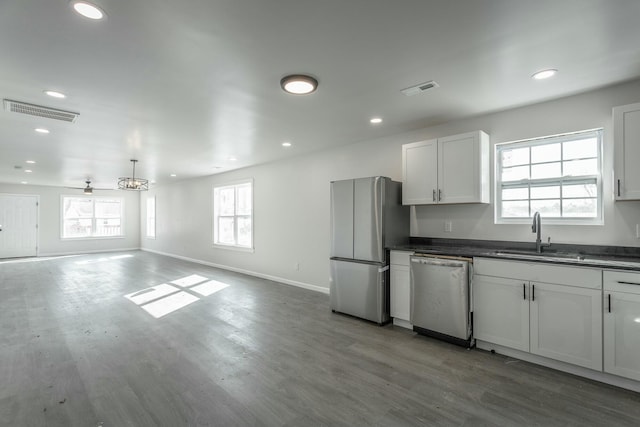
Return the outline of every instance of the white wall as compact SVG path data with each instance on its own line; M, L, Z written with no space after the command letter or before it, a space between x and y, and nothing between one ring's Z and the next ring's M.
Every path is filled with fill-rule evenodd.
M31 195L39 195L39 204L38 255L42 256L62 254L95 252L117 250L136 249L140 248L140 211L139 204L140 198L138 193L125 191L102 191L96 196L114 196L123 198L125 205L125 215L124 219L125 233L125 238L88 239L76 240L64 240L60 239L61 214L61 195L68 195L77 196L82 194L81 190L74 190L57 187L24 185L0 184L0 193Z
M329 256L329 181L382 174L401 181L401 144L481 129L490 134L492 143L509 141L600 127L604 127L604 189L611 189L612 148L611 107L640 101L640 81L630 83L558 100L453 122L391 137L358 143L348 146L227 173L160 186L142 195L141 212L143 219L147 196L156 195L157 236L155 240L142 238L142 248L195 259L241 271L246 271L292 283L300 283L326 289L328 285ZM493 225L493 205L459 205L447 206L416 207L412 213L412 236L533 241L529 225ZM211 198L212 186L244 178L254 178L254 230L255 253L249 253L213 248L211 243L212 217ZM613 202L608 190L605 199L605 226L545 226L543 232L556 242L569 243L639 246L640 241L635 238L635 224L640 222L640 202ZM453 232L444 234L444 219L453 221ZM300 271L293 269L298 262Z

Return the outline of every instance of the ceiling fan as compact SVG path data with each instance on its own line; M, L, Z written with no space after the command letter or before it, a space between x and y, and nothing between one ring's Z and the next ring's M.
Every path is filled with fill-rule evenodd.
M89 195L93 194L93 190L114 190L111 188L95 188L91 186L91 181L92 180L88 179L84 182L86 183L86 187L67 187L65 188L74 189L78 189L83 190L83 194Z

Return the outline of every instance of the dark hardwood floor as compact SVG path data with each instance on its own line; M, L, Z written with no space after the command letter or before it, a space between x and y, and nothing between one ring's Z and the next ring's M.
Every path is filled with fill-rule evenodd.
M468 350L414 334L408 330L391 326L381 327L329 311L327 295L144 252L129 252L0 262L0 425L7 426L378 426L440 425L445 426L640 426L640 394L631 392L523 362L477 350ZM139 291L193 275L224 283L210 283L204 288L172 286L184 294L142 304L142 300L159 295ZM198 297L197 301L164 315L169 302L184 304Z

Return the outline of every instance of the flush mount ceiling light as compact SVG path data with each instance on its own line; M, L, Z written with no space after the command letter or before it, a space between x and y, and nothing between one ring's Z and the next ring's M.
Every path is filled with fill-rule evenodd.
M66 98L66 95L63 93L57 91L49 90L45 90L44 93L49 96L55 98L62 99Z
M547 69L536 72L531 76L535 80L540 80L547 79L554 76L557 72L559 70L553 69Z
M106 13L102 9L95 5L91 3L85 1L81 1L73 0L71 4L74 10L79 14L89 19L96 20L101 20L106 18Z
M378 124L383 122L382 118L376 117L370 119L370 123L374 124Z
M289 142L283 142L281 145L284 147L290 147L293 145Z
M138 161L134 159L129 160L133 163L133 170L132 177L123 177L119 178L118 183L118 188L123 190L140 191L148 191L148 179L135 178L135 166Z
M298 75L290 75L286 76L281 79L280 84L283 90L288 93L298 95L303 95L312 93L316 90L318 85L318 81L314 78L310 76L306 75L296 74Z

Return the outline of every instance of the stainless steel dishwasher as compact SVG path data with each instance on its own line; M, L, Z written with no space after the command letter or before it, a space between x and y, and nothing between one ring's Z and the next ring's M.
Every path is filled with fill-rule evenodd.
M473 260L465 258L443 258L415 255L410 257L411 297L410 318L415 332L441 339L460 345L471 347L472 328L470 302L470 272Z

